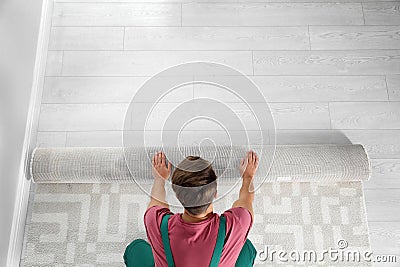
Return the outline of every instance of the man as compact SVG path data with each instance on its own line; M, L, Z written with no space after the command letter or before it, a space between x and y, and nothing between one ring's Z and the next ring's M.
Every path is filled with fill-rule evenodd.
M256 250L247 237L253 222L253 206L254 194L252 181L258 166L258 157L255 152L249 151L241 161L239 168L242 178L242 184L239 194L239 198L233 203L232 208L224 212L221 216L213 212L213 206L212 202L217 196L217 177L209 162L199 157L188 157L179 164L173 173L171 179L173 189L178 199L184 207L183 213L174 214L169 210L169 206L165 199L165 182L170 177L171 169L171 163L167 164L165 155L162 151L156 153L152 161L154 181L151 193L151 199L145 214L144 219L147 234L151 247L146 241L139 239L132 242L127 248L124 255L125 264L129 267L144 266L142 267L152 266L161 267L166 266L189 267L217 266L224 267L238 266L242 267L253 266L256 255Z

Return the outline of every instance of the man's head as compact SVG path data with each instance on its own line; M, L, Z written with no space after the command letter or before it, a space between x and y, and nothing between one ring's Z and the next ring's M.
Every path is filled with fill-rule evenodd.
M189 156L180 163L178 165L174 172L173 172L171 180L173 189L178 199L188 212L194 215L198 215L204 213L212 202L216 195L217 189L217 185L216 181L217 177L211 165L208 161L196 156Z

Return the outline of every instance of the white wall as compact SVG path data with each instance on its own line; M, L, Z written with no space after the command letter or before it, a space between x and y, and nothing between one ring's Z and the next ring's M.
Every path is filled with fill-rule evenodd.
M26 126L28 109L32 85L34 67L41 12L42 1L38 0L1 0L0 3L0 266L6 266L7 256L14 206L16 195L17 181Z

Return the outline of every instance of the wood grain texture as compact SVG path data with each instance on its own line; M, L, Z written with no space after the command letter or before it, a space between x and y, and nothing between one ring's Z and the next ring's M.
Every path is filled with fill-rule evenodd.
M42 104L41 108L39 124L39 131L73 131L118 130L123 130L123 123L128 104Z
M193 146L201 146L214 145L208 140L212 140L216 143L220 145L231 145L233 141L235 144L242 145L252 145L269 144L269 136L268 132L252 131L247 131L245 135L242 131L231 131L228 133L224 131L209 131L205 130L199 131L183 130L185 131L174 133L177 138L179 135L179 140L180 144L184 145Z
M386 84L383 76L255 76L251 77L258 86L268 101L275 102L303 102L345 101L387 100Z
M124 27L52 27L50 35L49 50L123 50Z
M66 139L66 146L69 147L123 147L123 131L91 131L87 132L77 131L72 132L67 132Z
M135 139L130 141L130 145L145 146L145 144L149 144L152 146L169 146L168 138L173 136L175 142L179 136L179 145L191 145L193 146L206 145L207 142L205 138L209 138L221 145L225 144L230 146L231 140L236 140L239 145L241 141L243 145L249 144L256 144L269 143L268 136L263 139L258 131L247 131L249 141L242 132L236 131L232 131L228 134L223 131L211 131L203 130L202 132L189 130L170 132L163 136L167 132L150 130L145 132L145 140L141 140ZM72 132L67 132L66 139L66 147L123 147L123 131L74 131Z
M362 25L363 21L362 8L360 3L264 3L186 3L182 5L182 26L248 26L303 25Z
M144 94L140 99L134 98L140 90L144 90L142 87L151 77L46 77L44 87L42 99L42 103L100 103L128 103L140 101L143 102L153 102L151 95ZM161 103L166 102L183 102L193 99L193 84L178 87L162 96L157 100ZM148 101L145 97L149 97Z
M400 45L400 28L397 26L310 26L310 30L311 50L335 50L358 49L399 49Z
M400 50L390 50L338 51L254 51L254 71L256 75L348 75L373 75L396 74L400 68Z
M260 127L259 120L259 116L263 116L262 123L263 130L267 127L273 128L272 116L260 112L268 112L263 104L256 103L250 107L243 103L233 103L203 102L192 101L185 103L159 103L150 110L153 105L153 103L136 103L134 107L137 112L150 109L146 116L147 121L139 117L132 122L133 126L128 128L132 130L136 130L146 123L146 129L153 131L177 131L181 130L202 131L259 131ZM306 119L312 122L318 114Z
M168 4L146 3L99 3L94 2L90 3L54 3L53 20L53 26L181 26L181 9L180 4Z
M370 180L364 183L364 187L368 189L383 188L400 188L400 159L372 159L371 161L372 175Z
M201 27L130 27L126 28L125 39L125 50L264 50L268 49L279 50L289 49L294 50L304 50L309 49L309 45L308 30L306 26L298 27Z
M37 136L36 145L38 147L65 147L66 145L66 132L38 132Z
M45 75L48 76L53 76L60 75L62 70L63 55L63 51L48 51L47 56L46 66Z
M277 129L330 129L329 118L329 112L327 103L271 103L270 105Z
M301 144L351 144L351 142L341 131L333 130L327 129L329 130L307 130L309 129L302 130L298 129L294 130L281 130L277 129L275 133L276 137L276 144L284 145ZM273 136L273 133L270 133L270 136Z
M399 211L400 201L400 189L365 189L365 194L368 220L371 222L383 222L400 221L400 215Z
M385 76L248 76L258 87L268 102L317 102L340 101L365 101L386 100L388 99ZM207 98L211 97L227 102L242 102L242 100L229 91L219 87L205 84L194 84L194 97L199 98L203 97ZM229 79L231 83L238 84L243 83L242 78L233 76L227 77L219 76L221 80ZM251 95L250 91L246 98L248 102L263 102L263 100Z
M42 97L42 103L99 103L129 103L132 101L136 94L150 77L46 77ZM181 86L170 92L163 97L159 99L159 102L181 102L193 99L193 87L191 84L186 86ZM147 99L141 98L140 102Z
M329 104L330 110L332 128L337 129L400 129L400 102L337 102Z
M400 130L340 130L352 143L364 145L370 158L375 159L400 159Z
M365 25L400 25L400 4L397 0L392 2L384 2L378 3L380 2L363 3L363 9L365 20Z
M369 222L368 224L370 232L370 237L372 245L372 249L374 253L378 254L395 255L400 255L399 250L400 252L400 233L399 222Z
M386 78L388 90L389 98L389 100L394 101L400 101L400 74L398 75L387 75Z
M42 103L104 103L117 102L126 103L130 102L137 91L146 80L146 77L46 77L45 80L42 96Z
M247 74L252 74L252 53L248 51L172 51L64 51L63 75L68 76L151 76L169 67L183 63L194 61L208 61L221 63L229 65Z

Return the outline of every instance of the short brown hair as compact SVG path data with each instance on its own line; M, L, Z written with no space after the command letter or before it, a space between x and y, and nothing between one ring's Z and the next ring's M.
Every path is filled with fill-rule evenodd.
M179 163L172 175L171 182L172 180L172 187L178 199L188 212L194 215L198 215L204 213L212 202L217 191L217 185L216 181L217 177L212 167L210 162L197 156L189 156Z

